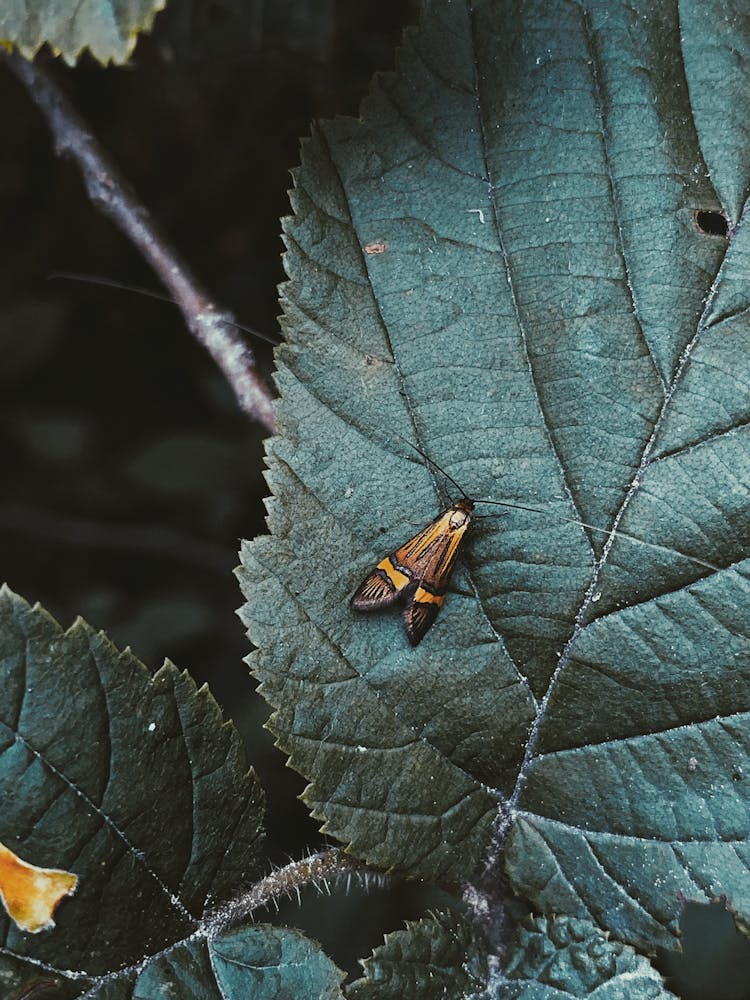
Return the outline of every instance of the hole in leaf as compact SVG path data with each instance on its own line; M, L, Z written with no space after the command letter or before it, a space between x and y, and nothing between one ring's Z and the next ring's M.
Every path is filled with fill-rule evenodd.
M695 222L698 229L704 234L720 236L726 238L728 235L728 221L726 217L723 213L716 211L696 210L694 214Z
M721 905L701 905L690 903L685 906L681 918L683 953L661 951L655 964L667 980L667 987L683 1000L745 1000L749 996L748 984L750 977L750 942L738 933L731 914Z

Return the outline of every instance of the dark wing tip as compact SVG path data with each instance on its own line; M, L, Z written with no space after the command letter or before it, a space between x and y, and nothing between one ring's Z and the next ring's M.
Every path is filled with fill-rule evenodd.
M404 612L404 622L406 633L410 643L413 647L417 646L433 623L440 608L439 604L414 601L408 604Z
M356 610L365 611L388 607L398 599L399 594L395 587L384 572L376 569L364 579L350 599L350 606Z

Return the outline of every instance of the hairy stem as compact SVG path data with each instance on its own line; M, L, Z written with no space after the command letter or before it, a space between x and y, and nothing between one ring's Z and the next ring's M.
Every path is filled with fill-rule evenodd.
M208 915L204 924L205 935L212 937L225 931L230 927L249 916L256 910L276 901L281 897L289 897L310 884L325 884L327 880L354 874L362 875L373 874L364 864L346 854L342 848L333 848L290 863L257 881L244 895L234 898Z

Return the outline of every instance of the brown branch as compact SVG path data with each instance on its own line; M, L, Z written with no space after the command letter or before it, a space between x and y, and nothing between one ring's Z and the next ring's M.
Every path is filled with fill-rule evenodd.
M53 79L45 70L15 53L2 53L2 58L26 87L33 101L45 117L52 132L57 154L71 158L80 168L90 201L114 222L144 256L181 310L187 326L193 335L208 351L233 389L240 408L274 433L276 425L271 393L254 369L253 353L238 332L233 316L213 302L161 231L114 162L101 147L81 117Z
M382 873L376 872L350 856L341 848L332 848L290 864L269 874L260 880L246 893L217 908L204 921L203 930L209 938L222 933L257 910L277 901L281 897L289 897L293 894L299 895L299 890L311 884L327 886L327 880L352 875L382 877Z

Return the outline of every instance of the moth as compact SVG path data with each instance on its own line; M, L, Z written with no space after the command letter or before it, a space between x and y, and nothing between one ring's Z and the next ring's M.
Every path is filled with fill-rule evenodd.
M366 612L385 609L402 600L404 604L403 620L407 637L413 647L417 646L434 622L444 602L452 573L470 527L476 504L480 503L544 514L539 508L513 502L470 498L452 477L414 445L403 439L455 486L462 496L401 546L381 560L359 585L349 602L353 609ZM556 520L570 521L578 526L609 536L611 531L579 519L555 515ZM657 549L663 547L620 531L613 530L612 534L631 542ZM675 553L702 567L715 571L717 567L707 561L670 549Z
M405 603L403 618L407 636L412 646L417 646L435 620L443 604L452 572L463 541L470 526L475 504L469 497L464 495L400 547L380 561L372 572L364 579L351 598L350 604L355 610L369 611L387 608L402 599Z
M472 499L450 475L420 449L406 439L402 439L452 484L462 496L396 550L383 558L361 583L350 600L351 607L359 611L373 611L388 608L400 600L405 604L403 619L406 633L411 646L417 646L434 622L444 602L451 576L464 540L470 527L476 503L486 503L505 507L518 505L497 501Z

